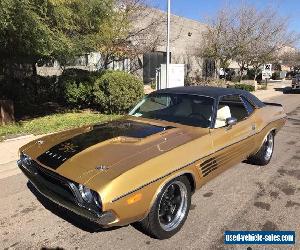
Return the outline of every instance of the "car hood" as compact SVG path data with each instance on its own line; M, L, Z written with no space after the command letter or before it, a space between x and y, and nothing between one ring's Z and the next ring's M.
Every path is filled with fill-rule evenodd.
M28 155L39 164L73 181L84 184L88 182L97 175L101 175L101 183L106 183L132 168L194 139L200 136L208 133L208 129L195 128L166 122L160 122L139 118L127 117L126 119L100 124L62 132L46 136L30 143L21 148L22 152Z

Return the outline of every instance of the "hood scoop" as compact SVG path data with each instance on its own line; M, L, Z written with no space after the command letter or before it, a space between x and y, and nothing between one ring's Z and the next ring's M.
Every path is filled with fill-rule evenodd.
M140 139L165 131L175 127L168 126L166 127L153 125L139 122L126 120L121 120L117 121L95 125L89 131L69 139L54 146L41 155L36 158L41 163L53 169L56 169L60 166L66 161L75 155L88 148L99 143L118 137L124 137L136 139Z

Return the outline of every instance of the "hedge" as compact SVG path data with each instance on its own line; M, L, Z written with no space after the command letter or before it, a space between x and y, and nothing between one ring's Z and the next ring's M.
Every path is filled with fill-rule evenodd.
M140 79L133 75L122 71L108 71L95 81L93 94L94 96L94 102L101 111L105 113L118 113L118 114L127 112L142 98L144 94L143 83Z
M235 84L233 87L237 89L245 90L251 92L255 91L255 87L253 85L243 84Z

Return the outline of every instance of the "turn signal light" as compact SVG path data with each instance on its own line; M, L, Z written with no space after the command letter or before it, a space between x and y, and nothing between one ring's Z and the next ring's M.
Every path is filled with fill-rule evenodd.
M127 204L129 205L139 201L142 199L142 195L143 194L140 193L136 194L128 199L127 200Z

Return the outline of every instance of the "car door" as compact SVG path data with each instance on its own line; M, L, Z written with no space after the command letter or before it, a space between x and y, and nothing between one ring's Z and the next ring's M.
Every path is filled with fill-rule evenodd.
M247 157L252 151L254 144L255 127L253 123L251 115L254 109L245 98L238 95L228 95L230 96L225 96L220 99L218 104L216 117L215 128L211 129L211 135L214 149L214 153L210 158L205 160L201 165L201 169L203 177L221 172L229 167L238 163L247 158ZM237 118L237 124L230 126L226 126L226 118ZM247 105L250 105L248 108Z

